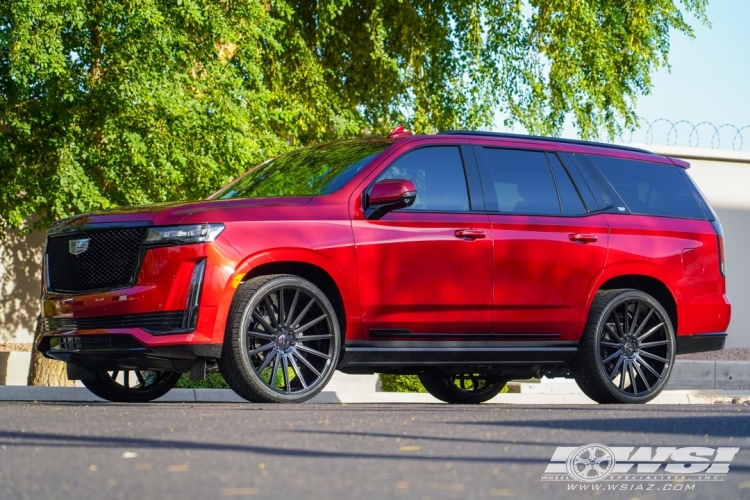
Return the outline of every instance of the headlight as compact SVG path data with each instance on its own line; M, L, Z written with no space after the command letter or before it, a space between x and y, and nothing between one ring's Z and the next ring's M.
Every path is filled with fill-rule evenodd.
M146 245L163 244L186 244L212 242L221 234L225 227L223 224L196 224L194 225L186 225L166 227L157 227L149 228L145 241Z

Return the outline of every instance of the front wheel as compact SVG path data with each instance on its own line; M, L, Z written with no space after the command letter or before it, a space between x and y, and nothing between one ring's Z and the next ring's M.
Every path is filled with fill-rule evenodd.
M270 275L250 279L238 288L230 309L223 352L219 365L222 374L229 385L238 395L252 402L277 403L298 403L312 398L323 389L333 375L340 350L341 338L337 317L332 305L323 292L312 283L300 277L291 275Z
M651 296L638 290L623 289L598 292L593 302L585 332L581 340L578 353L572 365L572 370L577 384L588 397L599 403L644 403L656 397L666 384L674 364L675 352L675 335L669 316L659 302Z
M82 380L83 385L98 397L114 402L148 402L163 396L176 385L180 377L179 373L162 371L140 370L121 370L117 371L97 371L93 380Z
M427 391L435 398L451 404L477 404L485 402L499 394L506 385L506 381L490 376L478 374L463 374L449 375L430 373L419 374L419 380Z

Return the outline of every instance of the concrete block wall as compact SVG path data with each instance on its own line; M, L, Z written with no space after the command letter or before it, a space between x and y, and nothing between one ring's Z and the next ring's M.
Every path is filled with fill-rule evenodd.
M13 352L0 352L0 385L26 385L30 363L31 352L23 352L15 351Z

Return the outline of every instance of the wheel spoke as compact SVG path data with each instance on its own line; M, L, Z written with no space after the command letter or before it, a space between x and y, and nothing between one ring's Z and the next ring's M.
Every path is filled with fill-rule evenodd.
M615 324L617 328L618 335L621 337L624 336L623 328L620 319L617 314L616 308L615 308L612 313L611 315L614 319Z
M660 380L662 379L662 376L654 370L654 368L649 364L641 357L639 352L639 354L636 358L637 361L646 368Z
M659 329L664 326L664 322L660 322L660 323L653 327L645 333L642 335L638 337L638 341L641 342Z
M260 314L257 310L257 309L253 311L253 316L269 334L273 334L276 330L270 326L266 320ZM252 332L255 333L259 333L257 332Z
M334 336L331 334L323 334L319 335L315 335L303 336L297 337L297 341L300 342L312 341L317 340L324 340L332 338Z
M649 311L635 332L634 331L634 336L637 337L640 335L643 329L648 322L648 321L654 313L654 309L650 309Z
M275 388L276 382L278 376L279 368L279 360L281 355L278 350L277 350L275 354L273 366L273 374L271 380L270 386L273 390Z
M605 323L604 328L614 337L616 341L622 343L622 339L621 338L609 325Z
M145 387L145 380L142 375L140 371L135 371L136 376L139 382L142 387Z
M628 332L631 336L633 334L633 330L635 330L638 316L640 312L641 306L641 302L638 302L636 307L630 327L628 331Z
M653 354L646 351L640 351L639 354L646 357L665 363L667 362L667 359Z
M255 337L266 340L271 340L271 341L275 340L276 336L274 335L259 332L252 330L247 332L249 336Z
M629 305L627 301L626 301L624 305L624 317L623 334L628 333L630 330L630 325L629 310L628 312Z
M602 361L602 364L605 364L609 362L615 358L616 357L622 354L622 352L621 350L617 350L617 351L606 358Z
M651 386L648 381L641 369L639 364L640 363L636 362L634 364L635 368L642 380L646 386L648 391L652 390L651 389Z
M273 310L273 307L268 294L263 299L267 309L267 314L271 321L271 323L275 329L279 329L279 323L278 319Z
M331 356L329 355L316 350L312 349L300 344L295 345L296 349L297 349L310 354L325 358L326 359L330 360Z
M669 345L670 343L671 342L664 340L666 341L659 341L647 343L643 343L639 346L641 350L645 348L654 347L664 345Z
M278 292L279 302L279 322L280 326L285 324L284 303L284 289L285 288L281 287Z
M129 377L130 371L125 371L123 372L124 380L124 387L129 388L130 386Z
M291 388L289 376L289 367L287 355L283 353L282 357L283 367L283 372L285 388L285 393L290 394L291 392Z
M315 325L324 319L328 318L327 314L323 314L323 315L309 322L301 327L295 329L295 333L301 333Z
M117 376L119 375L119 371L113 371L111 375L112 380L116 381Z
M624 356L620 356L615 366L609 376L610 381L613 381L617 374L620 367L624 360Z
M623 362L620 375L620 379L619 386L620 390L624 390L624 384L625 376L627 371L627 367L629 363L627 359L624 359Z
M270 349L274 347L276 345L272 342L271 342L253 350L248 353L248 356L252 357L253 356Z
M288 312L287 312L285 320L286 320L286 325L289 326L289 319L292 318L293 320L293 316L296 306L300 292L300 290L296 288L294 297L292 303Z
M320 372L303 356L296 352L296 348L292 351L292 355L295 356L309 369L319 378L322 376Z
M315 298L312 298L310 301L304 308L294 321L291 326L295 329L299 324L299 323L307 313L315 302Z
M601 345L612 348L620 348L621 344L617 343L607 342L602 341L601 344Z
M259 374L268 366L275 357L276 352L272 352L274 353L268 353L260 367L256 370L256 373Z
M307 389L307 385L306 381L303 376L301 371L295 360L293 355L290 355L288 358L296 375L299 379L303 387L303 389Z
M633 363L629 361L628 366L628 371L634 395L637 395L638 393L635 375L635 371L633 367Z

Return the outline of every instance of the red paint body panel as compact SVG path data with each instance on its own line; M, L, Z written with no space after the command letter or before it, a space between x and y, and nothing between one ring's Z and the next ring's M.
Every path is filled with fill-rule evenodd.
M717 235L710 223L705 221L646 216L606 214L605 218L610 226L609 257L605 271L599 280L598 285L618 275L631 274L653 277L665 284L675 299L678 319L676 330L676 335L688 335L707 332L725 332L729 323L731 307L725 293L725 281L720 272ZM700 253L704 269L703 275L696 277L686 276L683 269L682 255L685 248L691 248Z
M135 286L125 289L79 295L43 292L44 316L73 318L183 310L193 269L198 259L208 259L197 327L193 333L156 336L136 328L84 331L79 334L130 333L145 345L222 344L237 275L245 275L262 265L294 261L318 267L333 279L342 298L347 340L370 339L370 329L407 329L414 333L439 333L447 337L476 334L555 334L559 340L579 340L595 292L611 279L627 275L649 276L667 286L677 305L677 335L727 331L730 314L724 280L719 271L717 236L710 222L634 215L597 214L580 217L544 217L475 212L445 214L392 211L379 220L365 220L361 196L388 165L408 150L430 144L481 145L601 154L671 164L667 157L584 145L557 144L543 141L452 136L418 136L399 139L353 177L337 193L317 197L211 200L126 209L79 217L74 220L88 224L148 221L156 225L223 223L226 228L214 243L147 249ZM460 230L484 231L487 237L465 238L455 235ZM596 235L597 240L584 243L570 240L570 234Z
M487 215L478 213L456 214L423 214L411 212L393 212L376 221L355 220L353 226L357 249L363 331L367 337L371 329L406 329L414 333L452 333L465 334L490 332L492 325L492 245L490 224ZM464 229L483 230L488 237L468 240L456 236L456 232Z
M607 256L608 227L603 215L579 217L559 217L504 215L491 215L494 246L494 332L506 334L558 334L562 340L577 340L582 333L586 301L590 290L603 271ZM570 235L578 233L596 236L597 241L588 243L570 241Z

